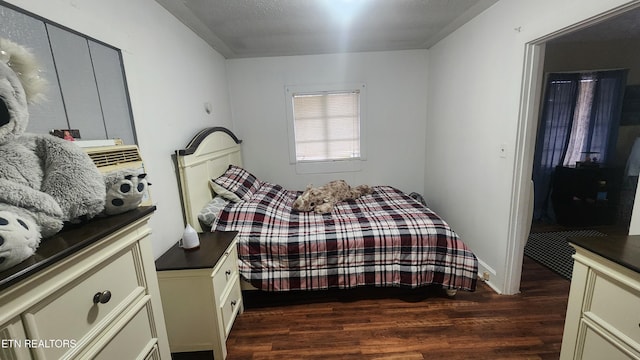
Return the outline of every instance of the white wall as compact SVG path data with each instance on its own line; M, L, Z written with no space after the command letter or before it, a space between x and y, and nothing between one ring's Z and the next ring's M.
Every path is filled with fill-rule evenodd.
M518 131L527 130L520 121L521 102L526 44L626 3L620 0L583 0L579 2L568 0L502 0L429 49L428 74L427 150L425 158L425 192L432 207L445 218L479 257L483 267L493 273L491 284L500 292L517 293L520 276L519 264L525 239L514 237L515 214L522 213L527 208L515 202L519 190L515 188L519 175L524 179L531 179L531 163L517 164L523 158L515 156L518 145L532 151L531 141L535 134L519 137ZM500 157L501 143L506 146L506 157ZM517 174L518 165L523 165L524 174Z
M444 217L477 254L485 268L493 272L492 283L498 291L512 290L512 259L513 244L524 239L513 238L514 194L517 167L516 146L529 146L521 141L520 107L526 44L532 41L626 3L622 0L517 0L501 1L428 50L236 60L226 61L153 0L50 0L46 1L10 0L9 2L65 26L122 49L139 142L152 183L152 195L159 208L152 220L154 255L158 256L180 237L183 228L177 184L170 156L175 150L184 146L195 132L206 126L232 126L244 141L245 165L261 178L300 188L310 182L320 182L336 176L321 177L297 175L288 163L284 86L309 83L366 82L369 97L368 160L363 171L343 177L352 182L392 184L405 191L423 191L430 205ZM214 106L209 116L202 109L206 100ZM506 158L499 157L501 143L506 146ZM530 164L526 164L524 177L530 177Z
M158 208L152 219L154 256L159 256L180 238L184 228L177 182L171 155L176 149L183 148L197 131L209 126L221 126L232 127L227 87L225 59L153 0L81 0L50 0L44 1L22 0L11 0L9 2L28 11L121 49L122 53L139 144L150 180L152 197ZM209 116L204 110L204 102L211 102L213 110Z
M227 65L234 124L237 134L243 141L244 166L260 178L293 189L303 189L309 182L318 185L340 177L353 184L365 183L373 185L384 184L392 185L406 192L422 191L424 180L424 161L425 145L424 141L426 110L426 50L379 52L332 55L278 57L227 60ZM340 83L366 83L367 103L366 115L367 158L361 171L348 173L299 175L289 161L285 91L285 85L310 85Z

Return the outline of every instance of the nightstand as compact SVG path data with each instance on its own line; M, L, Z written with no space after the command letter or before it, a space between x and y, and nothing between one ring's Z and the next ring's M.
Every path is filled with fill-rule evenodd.
M199 233L200 249L185 251L176 244L156 260L156 267L171 352L183 352L209 350L213 349L215 359L224 359L226 355L226 339L237 315L243 312L243 304L237 262L236 237L238 232L210 232Z

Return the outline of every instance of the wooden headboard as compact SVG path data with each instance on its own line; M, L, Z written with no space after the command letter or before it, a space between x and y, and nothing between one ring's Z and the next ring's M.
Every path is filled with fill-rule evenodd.
M212 127L201 130L189 143L185 149L176 150L174 157L176 163L185 223L189 223L197 232L202 232L197 216L199 212L213 197L213 193L209 185L209 180L218 177L224 173L230 164L242 166L241 141L229 130L223 127Z

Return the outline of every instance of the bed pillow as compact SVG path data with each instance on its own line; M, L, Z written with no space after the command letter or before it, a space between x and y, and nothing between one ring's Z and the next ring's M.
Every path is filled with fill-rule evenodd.
M256 177L244 169L231 164L224 174L217 178L210 181L210 185L215 193L233 202L246 201L250 199L260 187L261 183Z
M218 184L214 182L213 178L209 183L211 188L215 194L228 200L234 202L241 202L242 200L234 193L225 189L225 188Z
M220 196L215 196L209 203L202 208L198 214L198 219L202 225L206 225L206 228L211 228L213 223L220 212L230 201Z

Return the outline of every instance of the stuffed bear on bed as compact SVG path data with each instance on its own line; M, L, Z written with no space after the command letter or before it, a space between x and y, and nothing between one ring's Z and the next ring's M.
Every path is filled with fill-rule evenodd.
M371 187L367 185L360 185L352 188L345 180L334 180L320 187L313 187L310 184L303 193L293 202L293 209L300 211L313 211L320 214L330 213L338 202L357 199L362 196L373 192Z
M0 271L13 266L33 255L42 238L50 237L61 230L65 222L79 222L93 217L103 212L106 198L106 188L112 184L107 183L89 156L76 144L53 136L25 133L29 117L28 104L41 97L46 82L40 75L34 56L24 48L8 40L0 38ZM131 209L131 204L127 203L123 210ZM137 178L134 185L140 185Z

